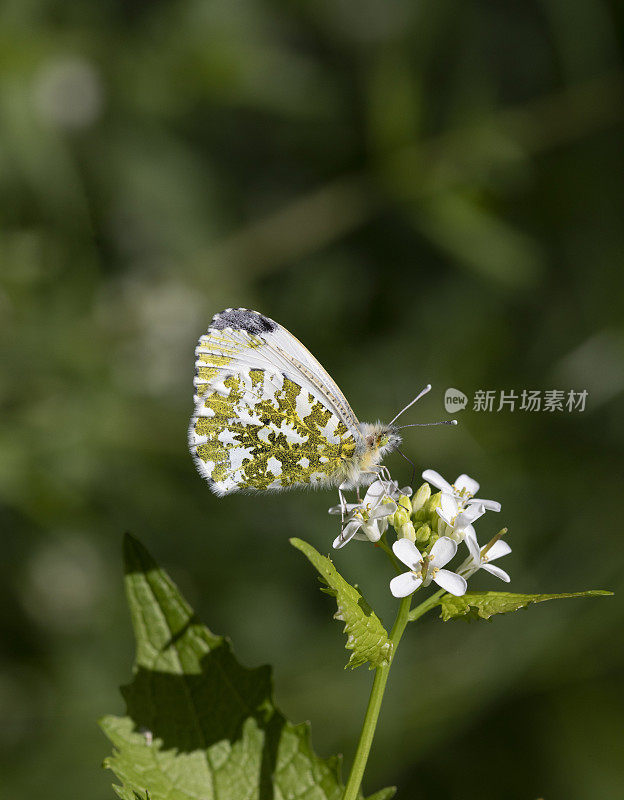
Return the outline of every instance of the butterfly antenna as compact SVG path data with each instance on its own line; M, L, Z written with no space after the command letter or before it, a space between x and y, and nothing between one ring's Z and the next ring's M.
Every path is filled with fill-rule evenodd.
M398 426L398 429L401 429L409 427L432 426L443 425L457 425L459 421L455 420L447 420L443 421L428 423L414 423L403 426Z
M407 461L411 464L412 468L412 473L410 477L409 486L413 485L414 480L416 471L416 466L414 462L404 454L401 450L397 448L397 452Z
M422 397L431 390L431 385L427 384L416 397L405 406L388 424L391 425L407 410L414 404Z

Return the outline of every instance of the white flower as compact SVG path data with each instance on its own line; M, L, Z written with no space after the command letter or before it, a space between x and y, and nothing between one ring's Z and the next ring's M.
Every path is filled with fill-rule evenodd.
M395 597L405 597L412 593L422 585L427 586L433 581L448 592L457 596L461 596L466 592L467 584L465 578L450 571L442 568L453 558L457 550L457 544L448 537L441 537L435 542L428 555L423 556L413 542L403 538L396 541L392 547L394 554L411 570L397 576L390 581L390 590Z
M474 521L485 514L486 510L485 505L472 503L465 508L461 507L455 498L448 494L443 493L441 497L440 506L435 509L437 514L445 525L439 528L439 532L447 536L456 542L460 542L471 536L477 537L472 525Z
M395 513L398 506L394 498L398 498L404 490L398 490L398 485L390 481L376 480L369 487L362 503L339 505L329 509L329 514L341 514L346 513L346 523L338 537L333 541L333 546L336 550L342 547L352 539L366 540L377 542L386 530L388 526L388 517Z
M428 469L423 472L422 476L424 480L433 485L447 495L449 495L455 499L460 507L464 508L470 504L479 504L484 506L486 510L501 511L501 505L499 502L475 497L479 489L480 485L477 481L465 474L459 475L454 484L448 483L438 472Z
M388 526L388 517L395 512L397 507L395 503L391 502L377 507L368 511L359 506L348 514L346 523L340 534L333 542L333 549L339 549L346 545L351 539L366 540L373 542L378 542Z
M475 536L470 535L466 537L465 542L471 555L462 563L457 572L467 579L480 569L484 570L506 582L510 582L510 576L501 568L490 563L492 561L510 553L512 549L506 542L500 539L496 539L493 543L482 548L479 545Z

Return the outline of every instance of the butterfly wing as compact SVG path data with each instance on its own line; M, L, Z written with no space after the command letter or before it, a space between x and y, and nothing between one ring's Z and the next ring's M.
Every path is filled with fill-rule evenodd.
M208 479L212 489L219 495L243 490L275 490L304 485L336 484L341 482L347 464L361 442L357 419L335 382L301 343L280 325L256 312L243 309L229 309L214 317L206 334L201 337L196 349L195 408L189 430L189 445L199 472Z

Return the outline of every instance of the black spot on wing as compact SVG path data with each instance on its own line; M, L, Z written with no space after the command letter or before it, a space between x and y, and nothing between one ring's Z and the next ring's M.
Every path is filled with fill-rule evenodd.
M234 330L244 330L250 334L257 335L270 332L276 329L277 325L271 320L255 311L240 308L238 309L228 309L216 315L213 319L210 327L220 330L227 328L231 328Z

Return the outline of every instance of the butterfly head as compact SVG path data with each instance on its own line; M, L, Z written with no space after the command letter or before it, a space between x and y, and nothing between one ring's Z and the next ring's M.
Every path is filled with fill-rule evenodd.
M375 455L376 459L380 459L388 453L397 449L401 443L402 439L396 426L378 422L376 423L364 423L360 426L365 445L367 452Z

